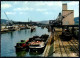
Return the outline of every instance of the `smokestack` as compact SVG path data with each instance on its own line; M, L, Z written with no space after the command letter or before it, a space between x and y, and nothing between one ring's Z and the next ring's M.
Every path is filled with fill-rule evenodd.
M67 10L67 4L63 4L62 6L62 10Z

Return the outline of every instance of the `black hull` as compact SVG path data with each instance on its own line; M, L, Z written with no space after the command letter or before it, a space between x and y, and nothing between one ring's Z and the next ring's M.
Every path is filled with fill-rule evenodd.
M30 31L33 32L33 30Z
M35 31L33 30L35 29L31 29L31 32Z
M44 47L42 48L29 48L30 50L30 52L43 52L45 48Z
M5 30L7 31L2 31L0 32L1 34L11 32L16 30Z
M21 51L23 51L27 49L25 48L17 48L16 46L15 50L16 48L16 52Z
M8 31L15 31L15 29L11 30Z
M19 30L24 30L26 28L22 28Z
M15 46L16 52L21 51L28 51L29 49L29 47L20 47L22 48L18 47Z
M31 28L27 28L25 29L29 29Z
M34 28L35 29L31 29L31 33L32 32L36 29Z

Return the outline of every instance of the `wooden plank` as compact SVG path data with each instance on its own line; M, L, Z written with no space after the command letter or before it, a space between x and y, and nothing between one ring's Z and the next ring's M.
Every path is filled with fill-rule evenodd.
M44 51L43 54L44 57L47 57L49 52L50 46L52 35L52 33L48 40L48 42Z

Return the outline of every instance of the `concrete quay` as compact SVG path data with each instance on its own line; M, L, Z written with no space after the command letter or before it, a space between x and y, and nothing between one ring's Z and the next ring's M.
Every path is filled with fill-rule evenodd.
M72 38L71 40L67 41L63 41L60 35L62 34L62 29L56 28L55 27L55 32L53 33L51 33L51 35L49 39L43 54L44 57L79 57L79 41L73 37ZM65 38L64 37L64 39L65 39Z

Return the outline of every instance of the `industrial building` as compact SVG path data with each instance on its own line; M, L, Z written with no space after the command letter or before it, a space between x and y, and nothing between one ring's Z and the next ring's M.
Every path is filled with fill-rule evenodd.
M67 8L67 4L63 4L62 7L62 15L64 18L62 20L62 25L74 25L74 10L68 10Z

